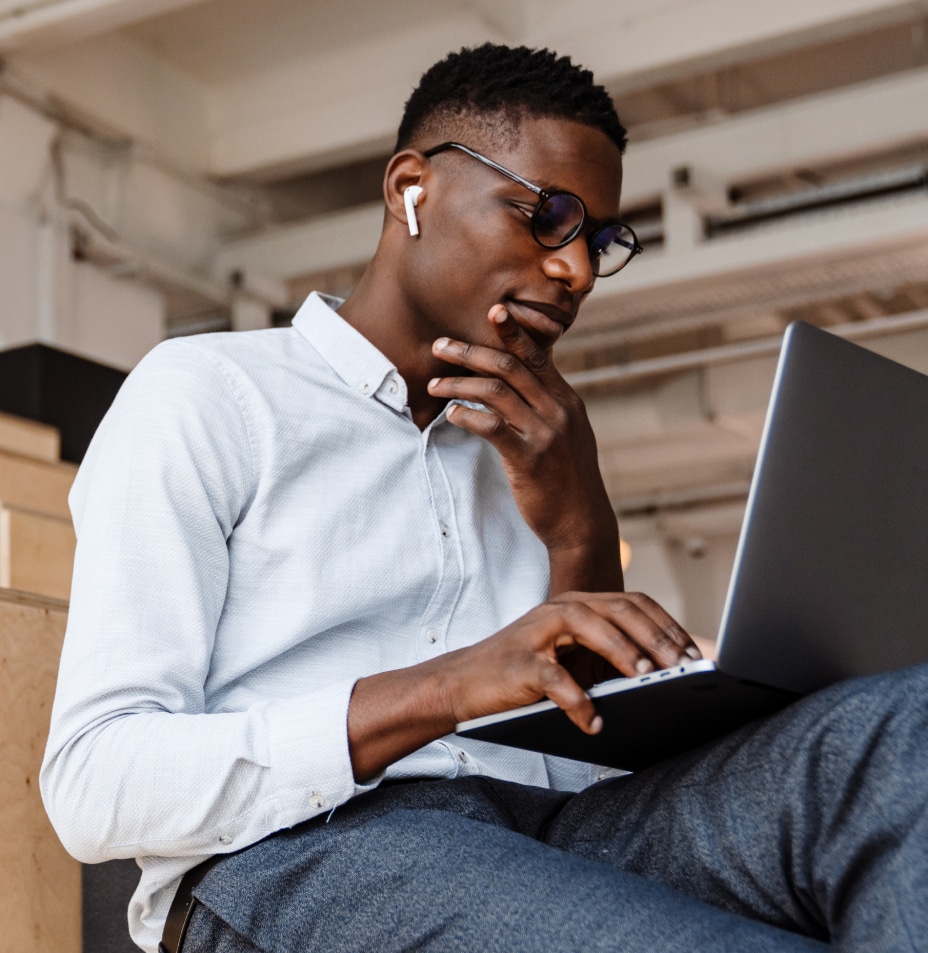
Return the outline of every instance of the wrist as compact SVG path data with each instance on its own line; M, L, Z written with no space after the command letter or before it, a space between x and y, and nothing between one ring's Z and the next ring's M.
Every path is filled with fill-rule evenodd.
M355 685L348 711L348 734L350 754L355 777L359 781L375 776L389 765L427 744L453 731L456 723L444 679L436 659L412 667L388 671L359 679Z
M548 547L550 578L549 595L554 596L566 591L600 592L607 591L615 592L624 590L624 581L621 567L619 533L617 522L613 515L611 520L576 541L566 541Z

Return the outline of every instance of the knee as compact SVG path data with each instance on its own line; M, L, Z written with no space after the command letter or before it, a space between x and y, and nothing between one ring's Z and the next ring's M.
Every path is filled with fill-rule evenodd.
M919 767L928 776L928 664L869 677L846 680L805 699L807 717L802 727L807 745L799 745L796 753L806 750L816 768L826 774L825 780L844 778L858 784L869 778L878 778L885 783L895 776L910 776Z
M928 719L928 665L919 665L867 677L853 678L837 683L809 697L809 702L834 713L839 722L846 725L848 714L868 723L875 720L878 724L897 718L911 727Z

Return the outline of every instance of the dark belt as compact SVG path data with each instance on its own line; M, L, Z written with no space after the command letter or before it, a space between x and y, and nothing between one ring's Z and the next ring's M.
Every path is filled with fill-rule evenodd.
M170 907L159 946L159 953L178 953L181 949L191 916L196 904L193 892L208 872L221 860L229 856L228 854L218 854L192 868L183 877Z

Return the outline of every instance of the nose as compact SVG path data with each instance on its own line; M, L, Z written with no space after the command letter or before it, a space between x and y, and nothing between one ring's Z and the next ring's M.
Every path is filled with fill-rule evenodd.
M588 246L582 233L568 244L556 249L551 249L545 257L543 269L547 277L564 283L572 294L586 295L592 290L595 280Z

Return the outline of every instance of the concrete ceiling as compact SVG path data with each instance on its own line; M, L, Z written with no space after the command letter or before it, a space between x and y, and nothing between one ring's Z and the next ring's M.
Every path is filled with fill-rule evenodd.
M342 0L338 4L295 0L0 0L0 53L9 69L92 122L146 142L187 168L223 177L275 178L370 158L387 150L404 101L424 68L455 47L491 40L551 46L590 67L627 107L632 124L640 126L756 106L832 84L853 82L918 60L918 40L910 30L928 15L927 0L783 0L773 5L766 0L650 0L415 0ZM808 50L844 43L840 74L830 77Z
M70 129L92 133L99 147L93 189L81 187L80 155L65 155L66 184L86 207L93 206L130 251L107 248L85 215L78 223L92 242L83 252L100 267L160 282L174 329L230 320L230 275L236 274L263 304L292 304L309 285L337 292L351 287L373 250L379 230L378 178L404 103L422 70L452 49L489 40L552 46L591 68L613 93L634 139L626 161L625 205L652 234L646 254L621 276L600 283L558 356L564 369L587 388L612 495L633 507L658 496L710 485L743 487L750 474L773 365L771 356L711 369L646 362L776 336L793 316L825 326L864 323L928 306L928 192L919 188L803 211L730 234L707 235L707 220L738 216L750 202L822 189L928 162L928 0L414 0L0 0L0 84ZM912 332L898 353L926 363L928 332ZM581 375L615 366L631 371L604 389ZM686 167L690 185L676 190L671 174Z
M209 0L134 24L123 31L126 37L144 46L207 86L231 83L249 75L261 75L287 64L324 55L338 49L346 50L345 69L351 69L349 50L355 45L375 41L409 23L426 27L447 18L462 6L459 0L345 0L330 4L308 3L303 0Z

